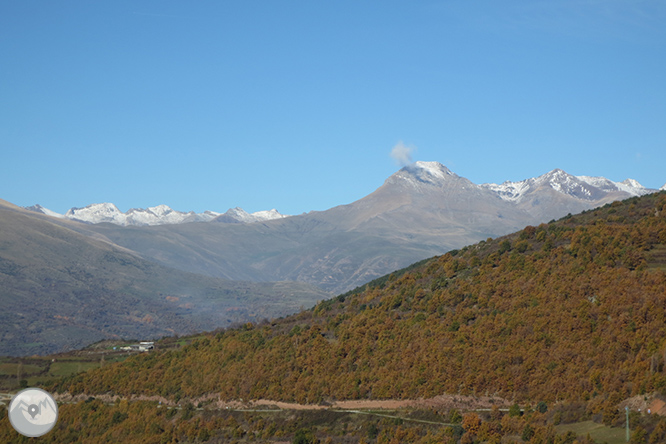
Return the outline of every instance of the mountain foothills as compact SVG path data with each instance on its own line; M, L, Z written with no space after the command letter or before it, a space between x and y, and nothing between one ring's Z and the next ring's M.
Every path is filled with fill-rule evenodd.
M364 442L500 442L502 436L517 435L512 442L574 443L575 435L556 436L553 426L578 410L576 417L597 417L607 424L622 424L618 404L631 396L666 395L666 192L616 202L550 223L527 227L513 234L471 245L424 261L319 304L313 309L276 321L206 334L184 348L145 354L65 379L48 388L60 394L147 396L192 407L187 403L257 399L325 404L339 400L426 399L446 393L477 396L488 394L535 407L505 415L495 408L483 421L476 413L465 414L460 429L439 427L439 432L398 427L397 423L381 422ZM280 432L264 418L256 430L236 416L219 423L204 414L194 421L184 410L179 419L190 422L164 422L151 435L146 426L120 430L107 421L111 414L86 413L86 429L73 424L66 430L90 434L96 423L108 425L119 436L144 433L157 439L181 439L192 426L191 440L223 442L223 436L283 436L297 429ZM633 424L643 424L633 432L633 442L665 442L666 422L649 421L633 414ZM145 407L137 415L154 415L155 408ZM196 426L208 428L202 439ZM82 403L77 410L83 413L91 409ZM456 422L451 410L448 422ZM576 441L591 443L591 438Z
M330 292L340 293L419 260L491 237L503 235L522 228L602 205L612 201L658 191L644 188L637 181L613 182L602 177L572 176L561 170L554 170L537 178L516 182L477 185L436 162L417 162L391 175L379 189L360 200L323 211L247 223L220 223L236 220L232 210L205 223L162 224L157 226L120 226L116 224L89 224L78 226L81 232L92 233L131 250L145 258L180 270L233 280L262 281L296 281L310 283Z
M269 318L295 312L303 305L309 306L328 295L313 286L299 283L264 283L234 282L168 268L141 258L131 251L112 244L102 239L80 234L71 228L81 224L40 215L0 200L0 301L3 309L0 315L0 355L23 355L42 354L78 348L104 338L153 338L169 335L190 333L252 319Z
M312 309L266 325L252 325L207 336L181 350L140 356L123 363L72 377L53 388L59 392L99 394L105 393L158 395L174 400L217 394L224 400L268 398L274 400L314 403L344 399L412 399L448 393L475 394L491 393L522 401L582 400L602 409L630 396L666 389L666 192L609 204L605 207L524 230L492 241L484 241L420 263L319 304Z

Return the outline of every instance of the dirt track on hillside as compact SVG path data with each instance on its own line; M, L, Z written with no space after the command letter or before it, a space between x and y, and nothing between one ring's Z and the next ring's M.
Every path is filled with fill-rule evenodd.
M446 410L454 408L462 410L483 409L489 409L496 405L501 408L508 407L511 403L504 399L497 397L476 397L457 395L440 395L432 398L413 400L352 400L334 401L323 404L308 404L292 403L261 399L244 402L238 401L227 402L223 401L217 401L218 408L241 409L265 408L269 407L286 410L312 410L335 409L350 410L367 409L371 410L378 409L394 410L404 408L431 408L439 410Z
M249 410L255 409L310 410L338 409L343 410L393 410L405 408L431 408L437 410L448 410L454 408L461 410L490 409L495 405L501 408L507 408L511 403L504 399L497 397L477 397L458 395L440 395L432 398L413 400L351 400L333 401L320 404L303 404L269 400L263 399L246 401L242 400L227 401L219 400L217 396L213 394L193 399L182 399L177 403L170 401L163 397L139 395L127 397L123 397L115 395L93 395L81 394L73 396L67 393L53 395L59 402L79 402L87 399L91 396L106 403L115 403L121 400L136 401L150 401L159 402L166 406L178 406L190 402L196 406L200 403L211 405L218 409Z

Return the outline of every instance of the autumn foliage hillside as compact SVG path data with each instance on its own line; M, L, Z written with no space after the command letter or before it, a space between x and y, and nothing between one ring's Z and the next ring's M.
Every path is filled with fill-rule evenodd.
M62 392L160 395L175 400L217 393L225 400L266 398L276 400L318 403L333 399L373 399L429 397L444 393L493 394L520 401L584 400L601 409L632 395L666 391L666 192L620 202L469 247L427 261L403 273L396 273L351 293L320 303L313 309L275 322L210 334L179 350L146 354L62 381L51 390Z

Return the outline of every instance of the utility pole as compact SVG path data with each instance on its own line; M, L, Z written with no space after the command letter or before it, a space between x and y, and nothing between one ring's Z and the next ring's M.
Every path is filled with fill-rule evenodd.
M626 442L629 442L630 440L630 435L629 416L629 407L627 406L625 406L626 418Z

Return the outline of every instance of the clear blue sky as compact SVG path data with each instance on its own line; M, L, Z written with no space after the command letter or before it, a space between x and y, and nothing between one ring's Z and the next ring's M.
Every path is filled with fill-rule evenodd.
M0 0L0 197L22 206L38 203L58 212L95 202L114 202L122 210L165 203L180 211L224 210L238 205L249 211L276 208L287 215L328 208L367 196L399 167L388 154L398 142L414 147L413 160L437 160L476 183L521 180L559 167L572 174L602 175L614 180L634 179L656 189L666 183L666 3L662 1L619 0L479 1L154 1L18 1Z

